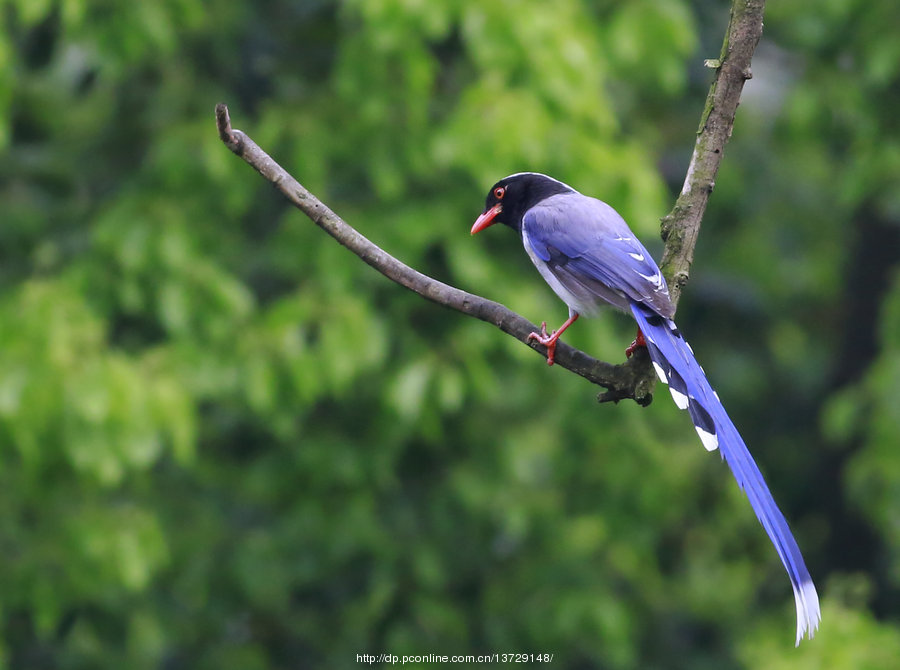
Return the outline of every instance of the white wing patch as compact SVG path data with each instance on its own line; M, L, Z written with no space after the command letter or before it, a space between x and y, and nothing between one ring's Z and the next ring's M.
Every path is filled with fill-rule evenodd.
M659 273L655 273L652 275L645 275L639 272L636 273L649 282L657 286L661 285L661 278Z
M646 258L642 255L644 254L637 253L633 253L629 252L628 255L635 260L639 262L643 262Z

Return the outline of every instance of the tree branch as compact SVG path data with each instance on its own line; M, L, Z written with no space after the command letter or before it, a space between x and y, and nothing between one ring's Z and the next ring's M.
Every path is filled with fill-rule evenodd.
M527 339L530 333L539 330L534 324L500 304L442 283L407 266L364 237L305 188L244 133L231 127L227 106L221 103L216 106L216 120L220 137L229 149L248 163L277 188L288 200L337 241L385 276L429 300L492 324L544 355L546 347ZM631 398L643 406L652 402L653 378L646 373L650 367L646 351L640 350L624 364L616 365L597 360L582 351L558 341L555 360L557 364L608 390L600 396L605 402Z
M682 191L671 213L661 220L661 231L665 246L661 267L669 283L672 299L676 302L688 278L699 228L727 141L730 136L744 81L750 77L750 59L761 35L764 0L734 0L729 27L719 60L711 64L718 69L707 98L695 146ZM298 182L243 132L232 128L227 106L221 103L216 106L216 119L219 136L229 149L248 163L282 192L288 200L337 241L388 278L429 300L492 324L544 355L546 347L528 339L528 335L538 329L534 324L500 304L442 283L407 266L374 244L350 226ZM642 406L651 403L655 378L645 349L640 349L625 363L614 365L596 359L560 340L556 352L555 363L608 390L598 396L600 403L632 398Z
M696 242L709 197L713 189L726 144L731 135L736 112L745 81L752 77L750 68L752 56L762 34L765 0L733 0L730 20L719 59L706 61L706 66L716 68L716 75L709 90L697 133L697 138L682 190L671 212L661 220L661 233L665 248L660 267L667 280L672 300L676 304L689 277Z

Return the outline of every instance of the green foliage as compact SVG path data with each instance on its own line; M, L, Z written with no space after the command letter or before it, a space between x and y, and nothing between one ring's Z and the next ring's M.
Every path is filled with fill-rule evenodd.
M0 43L0 491L0 667L216 668L349 667L362 654L550 652L559 667L887 667L898 654L900 456L897 448L900 356L898 60L896 3L831 0L815 8L796 0L774 2L704 227L678 318L766 474L795 531L823 595L824 619L818 639L793 650L793 600L776 556L723 464L700 449L688 422L662 394L652 408L596 406L593 388L485 324L439 308L386 281L286 205L275 191L221 145L212 120L215 102L228 102L235 123L374 242L423 272L504 303L535 321L561 322L566 310L533 272L515 237L495 229L474 240L466 233L491 182L516 170L545 171L613 204L650 246L682 180L710 75L702 60L718 55L727 15L705 2L282 0L267 2L12 0L4 5ZM606 360L619 360L634 326L611 315L575 326L566 339Z
M851 667L869 670L878 670L891 667L900 653L900 639L896 632L896 627L877 622L871 614L863 609L839 605L828 602L823 609L823 620L828 617L830 631L815 645L805 645L788 659L777 647L774 631L760 631L749 638L742 648L741 656L746 660L748 667L762 667L777 670L785 669L798 670L824 670ZM859 643L863 640L867 641L865 645Z

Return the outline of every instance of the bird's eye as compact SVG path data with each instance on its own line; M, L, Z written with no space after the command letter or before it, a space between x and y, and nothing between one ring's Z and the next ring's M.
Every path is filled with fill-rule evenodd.
M493 192L494 197L498 200L501 200L504 196L506 191L505 187L500 186L502 187L496 187Z

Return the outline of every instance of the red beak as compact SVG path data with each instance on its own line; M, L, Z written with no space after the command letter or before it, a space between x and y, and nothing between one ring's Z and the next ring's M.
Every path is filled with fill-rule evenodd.
M471 230L471 234L476 234L494 223L495 217L501 213L502 206L499 202L492 207L480 215L476 220Z

